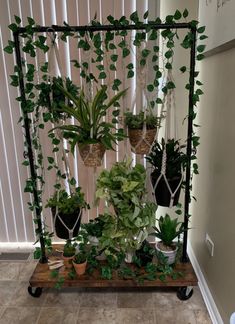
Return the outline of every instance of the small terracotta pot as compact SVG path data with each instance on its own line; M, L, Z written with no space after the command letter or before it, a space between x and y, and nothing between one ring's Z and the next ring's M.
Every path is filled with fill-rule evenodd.
M74 258L74 256L68 257L64 257L66 256L62 255L62 260L63 258L65 268L70 269L72 268L72 262Z
M85 263L79 264L78 264L74 262L73 263L74 268L78 276L83 275L85 273L87 264L87 261L83 262Z

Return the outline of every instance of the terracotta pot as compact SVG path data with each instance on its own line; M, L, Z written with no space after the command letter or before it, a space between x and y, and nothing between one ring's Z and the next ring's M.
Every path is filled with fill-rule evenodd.
M84 165L90 167L94 167L101 166L103 157L105 152L105 148L102 143L97 143L95 144L79 145L79 150L81 157L84 162Z
M70 269L72 268L72 262L74 258L74 256L68 257L64 257L66 256L62 255L62 260L63 258L65 268Z
M87 261L83 262L85 263L78 264L74 262L73 263L74 268L78 276L83 275L85 273L87 264Z
M175 263L175 261L177 253L178 248L175 244L174 249L167 251L166 251L162 249L161 250L160 244L161 246L162 242L157 242L156 245L156 249L157 251L162 253L168 260L167 259L167 264L170 265L174 263Z
M147 129L144 137L143 134L143 130L141 129L128 129L128 134L131 146L131 150L136 154L142 154L140 155L148 154L151 146L155 138L155 137L157 130L158 129Z

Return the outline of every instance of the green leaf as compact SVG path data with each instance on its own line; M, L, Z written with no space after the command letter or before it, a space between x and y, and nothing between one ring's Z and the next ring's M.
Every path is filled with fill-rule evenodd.
M183 17L186 18L187 18L189 13L187 9L186 8L183 12Z
M197 79L196 83L199 87L200 86L204 84L200 81L198 80Z
M129 63L126 67L128 69L133 69L134 67L133 63Z
M174 15L174 19L177 20L181 19L182 15L180 11L178 10L177 9Z
M156 29L153 29L149 37L149 40L156 40L158 37L158 33Z
M177 87L175 85L174 82L170 81L167 83L167 88L169 89L173 89Z
M112 54L110 57L113 62L116 62L118 58L118 55L116 54Z
M165 68L168 69L172 69L172 64L168 62L165 64Z
M110 68L111 71L116 71L116 67L115 64L110 64L109 68Z
M27 17L27 18L29 25L33 26L35 23L34 19L30 17Z
M200 53L204 52L204 51L206 47L205 45L201 45L197 46L197 51Z
M134 71L133 70L129 70L127 76L127 78L131 78L134 77Z
M12 32L16 32L18 30L18 26L14 23L10 24L8 27Z
M200 89L197 89L196 92L197 95L201 95L205 93Z
M187 69L186 66L182 66L180 69L181 72L184 73L185 73Z
M76 185L76 181L74 177L72 177L70 181L69 181L71 185L75 186Z
M105 72L103 71L104 72L100 72L98 79L105 79L107 76Z
M130 50L127 48L123 48L122 53L123 58L127 57L130 53Z
M144 13L143 18L146 19L148 18L149 11L148 10Z
M48 162L51 164L55 163L54 162L54 158L52 157L47 157Z
M12 54L13 52L13 47L11 46L6 46L4 49L5 52L9 54Z
M163 102L161 98L157 98L156 101L157 104L162 104Z
M138 12L137 11L133 12L130 16L130 19L135 23L139 22Z
M203 33L205 30L205 26L202 26L198 28L197 31L199 33Z
M22 164L22 165L27 166L29 166L29 161L25 160Z
M199 62L201 60L204 59L205 56L202 54L198 54L197 57L196 57Z
M165 54L165 57L168 59L172 57L173 55L173 51L172 50L168 50Z
M142 52L142 56L145 58L149 55L151 51L147 49L143 49Z
M209 37L205 35L201 35L199 38L200 40L204 40L208 38Z
M21 22L21 18L15 15L14 16L15 20L17 24L20 24Z
M154 86L152 84L148 84L147 86L147 90L150 92L152 92L154 90Z

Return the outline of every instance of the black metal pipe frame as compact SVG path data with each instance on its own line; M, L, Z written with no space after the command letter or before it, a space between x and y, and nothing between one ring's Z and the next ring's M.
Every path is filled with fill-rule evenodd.
M194 108L193 99L195 80L196 48L196 28L192 26L191 30L192 34L192 43L190 53L190 71L189 82L190 86L189 95L188 120L187 143L186 155L190 157L187 165L186 172L185 198L184 213L184 227L185 229L183 239L183 243L182 262L188 262L187 249L188 234L189 210L190 201L191 169L192 142L193 130L193 121L194 115L193 117Z
M189 23L184 23L162 24L151 23L149 24L144 24L139 26L133 25L129 25L125 26L121 25L99 25L95 26L91 25L87 26L60 26L54 25L46 27L47 26L39 26L32 28L33 32L59 32L72 31L76 32L83 31L106 31L129 30L143 30L148 28L153 29L190 29L193 35L192 44L190 54L190 75L189 80L190 86L189 97L188 120L187 143L187 155L191 158L192 150L193 118L193 98L194 90L195 68L196 40L196 28L191 26ZM22 102L26 101L25 92L24 80L23 78L21 57L19 36L27 31L25 27L20 27L14 34L14 38L16 54L16 61L20 71L19 80L20 90ZM25 133L28 149L28 154L30 165L30 170L33 181L36 181L36 171L34 167L34 160L31 141L29 120L27 113L23 112ZM184 228L188 229L190 194L191 174L191 160L190 158L186 170L186 183L185 190L184 213ZM182 262L188 262L187 251L187 247L188 231L186 230L183 237L183 243ZM40 261L42 263L46 263L47 261L45 250L45 244L43 236L40 234L40 242L42 254ZM40 209L36 207L36 215L38 222L38 231L42 234L42 226ZM39 197L36 189L34 186L33 194L35 203L38 207Z
M37 174L34 165L34 158L32 148L32 143L30 133L30 122L27 113L22 109L23 118L24 120L25 136L27 144L28 156L31 176L34 183L36 183L37 179ZM33 196L34 198L37 222L39 234L39 239L41 247L41 252L42 252L40 260L41 263L46 263L47 259L45 251L45 244L43 236L42 224L41 217L41 213L39 205L39 198L37 190L34 184L33 189ZM14 34L15 52L17 65L20 71L19 76L19 81L21 97L22 101L21 103L23 106L26 101L25 90L23 75L21 58L20 49L19 35L15 33Z

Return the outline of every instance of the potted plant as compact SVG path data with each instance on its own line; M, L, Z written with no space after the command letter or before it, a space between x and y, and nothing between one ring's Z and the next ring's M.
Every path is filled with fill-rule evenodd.
M182 180L182 172L185 168L187 164L188 158L186 154L181 151L185 146L179 144L179 141L174 139L170 139L165 143L165 139L162 139L161 143L155 142L150 153L146 158L149 163L153 166L153 171L151 174L151 178L152 184L155 189L155 194L156 200L158 205L163 206L170 206L171 202L171 194L164 177L161 173L162 169L162 162L163 152L166 147L166 163L165 176L166 178L172 193L175 193L173 202L172 207L178 203L180 192ZM156 186L157 180L158 182Z
M94 219L91 219L88 223L84 224L83 223L83 227L87 233L90 244L94 245L98 245L99 241L99 239L102 235L102 233L104 225L104 220L102 215L100 215Z
M106 102L107 96L107 86L103 86L97 92L93 99L89 100L85 95L83 91L80 92L78 98L76 98L62 86L58 82L57 87L66 97L73 102L74 106L73 108L67 105L61 104L60 110L66 113L75 120L79 124L71 125L72 124L58 126L55 128L63 130L63 136L70 141L72 154L74 151L75 145L78 144L80 154L86 166L94 166L92 167L100 166L106 149L113 149L113 145L125 137L122 129L116 130L115 124L117 123L117 119L113 118L111 122L104 121L104 117L107 116L108 109L116 103L126 92L126 89L120 92L111 98L109 102ZM117 108L113 113L114 118L119 114L119 110Z
M64 246L62 258L64 262L65 268L70 269L72 268L72 261L75 255L76 249L76 245L72 240L68 239L66 242L66 244Z
M73 265L78 276L79 275L83 275L85 273L87 264L87 253L83 250L81 251L79 251L74 257L72 263L73 261Z
M171 264L175 263L175 260L178 248L177 243L173 242L175 238L179 238L180 234L184 232L186 230L184 227L182 222L178 222L178 218L172 219L170 217L167 213L165 216L161 216L158 221L158 227L153 227L155 231L155 232L149 235L153 235L161 240L161 241L156 243L156 248L158 252L163 254L167 259L167 264Z
M104 169L97 180L97 185L96 196L97 200L101 199L105 199L110 206L112 206L116 214L113 218L112 228L105 226L101 240L103 243L104 237L108 245L110 240L111 239L116 239L118 246L127 253L133 252L140 247L142 243L148 236L148 228L155 224L155 217L156 205L153 203L145 201L145 186L146 172L144 167L138 163L133 168L131 159L115 163L110 171Z
M74 237L78 234L81 222L82 212L82 208L89 208L89 205L85 202L84 197L84 193L82 193L80 187L76 187L74 191L70 195L63 189L56 191L52 197L47 201L46 207L50 207L51 209L54 222L55 231L57 236L62 239L68 239Z
M130 112L125 113L125 124L128 129L128 135L130 142L133 153L144 155L142 154L148 154L151 146L155 138L158 126L160 128L160 123L161 117L154 116L150 108L145 114L143 110L138 114L134 114Z

